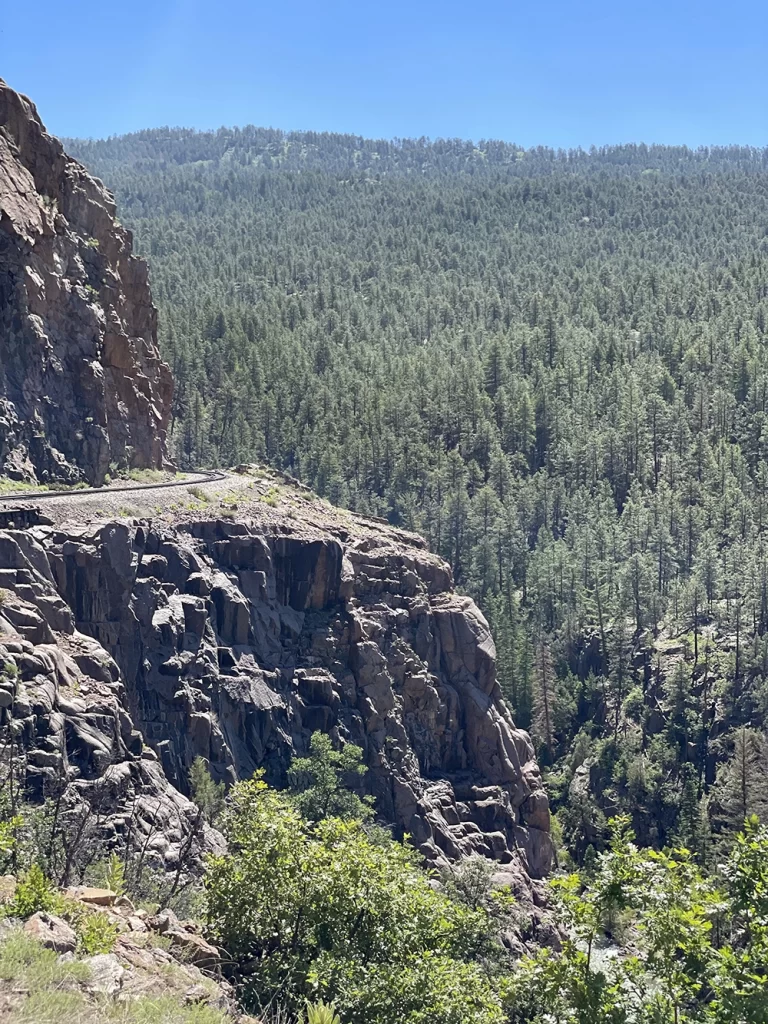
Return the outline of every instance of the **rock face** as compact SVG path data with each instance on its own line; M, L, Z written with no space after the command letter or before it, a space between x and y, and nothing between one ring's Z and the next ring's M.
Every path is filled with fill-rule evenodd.
M156 341L156 311L151 300L146 263L132 255L132 236L116 222L114 199L104 187L64 153L59 141L47 134L32 103L0 82L0 474L26 480L102 483L110 468L161 467L165 460L165 437L172 392L171 372L160 359Z
M197 808L166 779L155 753L145 745L128 712L126 694L117 665L97 642L76 630L72 611L58 594L46 551L34 531L0 532L0 775L2 783L34 803L50 800L61 822L68 822L68 849L62 852L59 867L68 882L97 855L131 846L142 851L149 872L173 873L183 849L199 857L205 849L221 848L221 837L206 827L200 832ZM194 850L189 839L199 833Z
M62 919L46 912L37 912L25 922L24 930L27 934L41 942L43 946L61 954L71 952L76 948L76 935L73 929Z
M323 518L319 501L305 520L252 517L245 509L240 520L199 517L170 526L141 521L111 521L0 534L0 583L9 593L0 611L1 645L20 668L12 689L0 680L0 703L28 747L27 785L34 790L63 775L82 788L113 777L119 805L112 818L143 793L167 793L164 821L172 834L159 852L172 865L190 812L185 797L189 766L198 754L208 760L214 776L232 782L264 766L268 780L280 786L292 755L306 753L313 730L362 746L369 770L362 783L376 799L377 812L436 864L477 852L538 878L550 869L549 811L530 739L512 723L496 680L494 645L487 623L473 602L452 592L450 570L415 538L375 524L346 528ZM113 820L116 843L122 826Z

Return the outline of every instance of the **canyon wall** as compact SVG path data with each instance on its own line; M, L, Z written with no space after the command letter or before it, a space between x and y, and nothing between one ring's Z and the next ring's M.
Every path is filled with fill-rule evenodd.
M479 852L527 879L542 877L550 868L549 810L529 736L515 728L498 688L493 638L474 602L453 592L449 566L425 550L419 538L335 510L303 495L288 514L255 501L238 509L237 518L185 514L168 521L118 519L0 532L1 657L18 662L2 715L25 747L27 789L42 794L61 777L79 786L118 770L148 800L172 800L166 817L178 833L179 806L188 819L188 770L197 755L207 759L214 777L231 783L263 767L271 783L284 785L291 756L305 754L315 729L362 747L368 771L359 785L376 799L376 812L437 866ZM171 862L178 849L178 836L166 844ZM125 801L113 814L125 821ZM109 841L120 844L119 826Z
M305 754L315 730L361 747L367 770L359 786L374 799L378 816L438 867L475 852L495 860L505 877L529 896L550 867L549 811L531 741L512 721L496 679L495 647L487 623L471 599L454 593L449 566L427 551L421 538L333 507L263 469L245 476L245 502L189 501L163 506L164 490L129 496L145 506L142 515L114 513L120 490L104 494L109 511L94 512L92 497L53 498L55 524L0 531L0 734L7 784L38 804L48 797L93 830L94 849L122 849L142 835L142 854L158 873L175 871L198 831L197 855L221 847L221 836L201 823L189 793L189 769L196 756L206 758L214 778L231 783L262 768L273 785L283 786L292 756ZM146 264L131 254L131 235L116 222L112 197L46 133L31 102L0 83L0 474L26 480L102 483L114 469L163 466L172 388L170 372L159 356Z
M161 361L156 339L156 310L152 303L146 262L132 255L132 236L115 220L115 204L108 190L65 154L59 141L46 133L33 104L0 81L0 474L21 480L102 483L109 472L138 467L161 467L166 461L165 439L172 394L171 370Z

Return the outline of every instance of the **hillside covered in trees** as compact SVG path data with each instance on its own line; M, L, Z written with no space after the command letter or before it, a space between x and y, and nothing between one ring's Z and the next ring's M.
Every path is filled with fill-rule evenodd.
M247 129L202 133L167 128L99 142L69 141L66 147L115 191L120 215L150 263L163 349L177 382L170 437L180 467L264 460L299 477L331 501L417 529L453 566L458 585L477 598L495 627L504 691L517 719L536 738L568 856L588 863L607 843L606 817L626 811L641 844L684 843L709 864L748 815L768 807L768 271L768 151L631 146L588 152L526 151L500 143L369 141L354 137Z

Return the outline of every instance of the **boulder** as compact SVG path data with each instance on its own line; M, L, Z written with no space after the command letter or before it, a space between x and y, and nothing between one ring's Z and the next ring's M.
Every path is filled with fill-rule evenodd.
M126 972L115 954L97 954L83 959L83 963L89 968L90 976L84 985L88 992L108 997L114 997L120 992Z
M41 911L29 918L24 926L25 933L36 939L44 946L61 954L75 951L77 940L76 934L66 921L55 915Z
M85 904L100 907L108 907L113 906L118 898L116 893L108 889L94 887L81 886L68 889L67 894Z
M172 954L183 962L192 964L201 969L210 971L219 968L222 961L221 954L218 949L209 943L201 936L195 933L179 927L170 927L163 932L169 941L169 948Z

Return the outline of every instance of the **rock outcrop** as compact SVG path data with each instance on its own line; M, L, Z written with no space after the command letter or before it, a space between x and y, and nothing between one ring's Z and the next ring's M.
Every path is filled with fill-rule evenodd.
M377 811L436 865L478 852L529 877L540 877L550 869L549 811L530 739L513 725L496 680L495 649L487 623L471 599L454 594L448 566L425 550L419 538L332 511L318 500L304 496L274 510L257 501L238 509L238 519L186 513L172 523L119 520L0 533L0 583L8 592L0 612L0 655L19 666L1 712L27 748L27 787L41 792L60 776L87 790L113 778L117 805L104 825L118 844L129 805L152 808L163 791L169 802L155 853L172 869L190 814L185 796L189 768L196 755L206 758L215 777L231 782L264 767L269 781L282 785L292 755L305 753L315 729L361 746L369 770L362 784L376 799Z
M191 854L198 864L203 851L221 848L221 836L201 824L196 807L168 781L155 753L145 745L128 712L125 691L117 665L97 642L76 630L72 611L58 595L46 551L32 531L1 531L0 540L0 781L6 802L48 803L67 837L64 850L59 850L58 873L71 880L95 858L128 845L141 852L145 868L162 876L177 870L181 856Z
M126 897L109 890L74 887L60 892L69 921L49 912L35 912L23 925L15 917L0 919L0 950L9 939L24 936L59 954L58 969L49 987L68 992L67 1008L77 1020L101 1020L109 1005L129 1004L139 1011L153 1009L158 1013L157 1000L162 999L166 1006L176 1004L179 1014L187 1018L183 1008L188 1006L192 1017L235 1024L254 1024L254 1019L239 1012L233 987L222 976L222 953L204 939L196 922L179 920L173 911L167 909L153 916ZM40 987L47 987L43 978L34 994L9 971L0 976L0 1020L39 1020ZM84 955L79 939L96 920L102 935L114 937L113 951ZM7 910L18 884L15 876L0 876L0 909Z
M110 468L161 467L166 460L165 441L172 391L171 372L161 360L156 341L156 311L151 299L146 262L132 255L132 235L115 220L115 203L108 190L65 154L59 141L46 133L33 104L0 82L0 474L23 480L102 483Z

